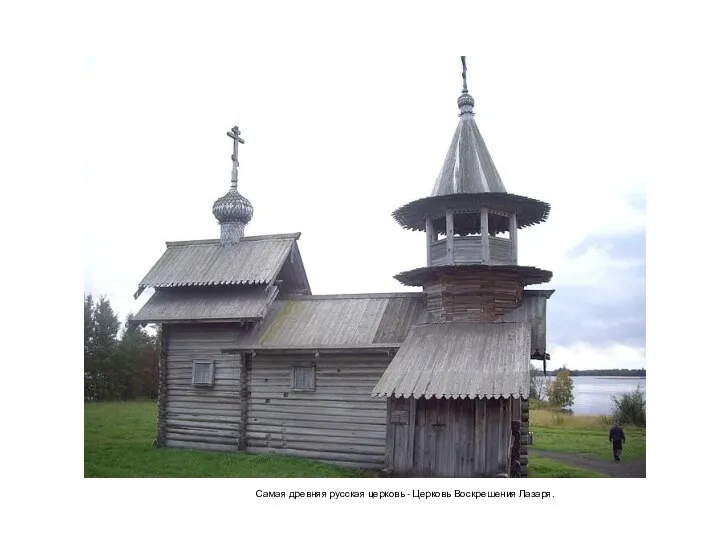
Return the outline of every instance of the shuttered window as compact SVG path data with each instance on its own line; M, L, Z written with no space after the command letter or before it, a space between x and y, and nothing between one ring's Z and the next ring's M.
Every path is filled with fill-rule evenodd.
M213 361L197 360L193 362L192 384L198 386L212 386L214 383L214 365Z
M315 366L294 366L292 369L292 375L291 390L308 391L315 391Z

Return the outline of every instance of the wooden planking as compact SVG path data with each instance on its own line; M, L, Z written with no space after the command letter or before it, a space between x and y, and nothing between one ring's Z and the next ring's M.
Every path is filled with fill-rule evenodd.
M409 398L405 400L393 397L388 400L388 411L412 410L414 421L411 429L402 424L389 423L386 440L388 467L393 473L402 476L443 477L495 477L499 472L508 470L511 436L511 420L514 409L519 407L509 400L499 399L419 399Z
M483 255L483 236L455 236L450 243L452 248L448 247L448 240L444 239L432 244L428 248L428 266L434 266L450 264L449 252L451 248L454 264L475 264L506 265L517 264L517 260L513 260L513 243L509 238L486 236L487 245L486 249L487 257Z
M524 295L520 304L517 308L510 311L498 318L496 322L528 322L531 327L531 351L537 350L542 353L546 352L546 320L547 298L540 295Z
M235 446L230 444L223 444L202 442L185 440L178 439L180 440L171 439L173 440L168 440L166 446L169 448L177 448L201 450L205 451L226 452L236 450Z
M374 444L382 444L385 438L384 434L373 431L366 431L354 429L341 429L345 425L336 427L329 426L324 429L320 428L309 428L301 426L256 426L253 424L249 424L247 429L249 434L258 435L269 433L285 434L286 436L311 437L315 437L320 436L330 438L352 438Z
M509 275L503 270L488 270L474 274L442 276L438 279L424 284L427 311L444 321L462 321L491 322L515 309L521 304L523 297L523 283L519 276Z
M307 356L294 358L288 355L259 354L254 358L249 380L250 393L248 413L248 452L270 451L327 461L361 462L374 468L385 462L386 400L370 397L371 391L389 364L391 357L371 355L353 356L321 355L312 359L315 366L315 391L296 392L290 389L292 368L307 362Z
M322 456L321 461L331 463L342 462L354 467L359 467L371 469L377 469L382 468L384 461L384 456L350 453L352 452L321 452ZM297 457L302 457L319 460L317 451L309 451L285 448L256 447L249 449L252 453L285 455Z
M220 450L237 450L242 429L241 398L240 387L242 368L239 355L228 355L220 353L222 348L232 346L242 331L240 325L216 324L184 325L173 325L168 342L168 352L166 376L166 436L169 447ZM214 364L214 384L210 387L192 386L192 364L196 360L212 360Z
M513 259L512 241L506 238L494 237L489 237L490 265L508 265L517 264Z

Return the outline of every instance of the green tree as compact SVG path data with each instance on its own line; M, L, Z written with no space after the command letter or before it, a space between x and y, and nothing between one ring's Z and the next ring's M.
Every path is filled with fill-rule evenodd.
M85 321L85 398L95 400L106 399L113 396L113 373L118 344L117 335L120 323L107 298L103 296L95 302L91 295L86 295L84 299Z
M550 384L547 391L550 404L557 407L568 408L572 406L574 402L574 398L573 394L574 384L569 371L564 365L557 373L554 379Z
M119 383L120 389L120 397L124 399L132 397L153 397L157 396L158 372L158 359L155 341L142 327L132 321L132 314L126 318L123 334L119 345L118 364L121 375Z

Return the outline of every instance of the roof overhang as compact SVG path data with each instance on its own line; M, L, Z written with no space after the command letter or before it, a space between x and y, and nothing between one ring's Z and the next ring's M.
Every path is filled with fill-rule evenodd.
M515 194L505 193L487 192L489 193L470 193L454 194L422 198L409 203L395 210L392 215L398 223L406 229L424 231L426 226L425 221L427 217L434 219L444 217L447 210L451 210L456 214L454 228L455 234L471 234L477 232L475 220L469 220L465 225L462 219L462 214L476 214L484 207L508 213L513 212L517 214L517 227L522 228L543 222L549 217L550 207L548 203ZM444 225L440 223L437 232L444 233ZM497 231L503 231L502 227Z
M422 267L400 273L393 277L403 284L410 286L419 286L446 276L461 276L465 274L476 274L480 271L502 271L508 278L517 277L525 286L543 283L550 281L553 275L551 271L526 266L504 265L461 264L455 265L443 265Z
M220 349L222 354L239 354L244 353L290 355L312 355L316 356L331 355L349 355L362 353L363 354L386 355L393 356L402 345L398 344L396 345L384 345L379 347L371 346L357 346L344 348L338 347L299 347L295 348L283 347L229 347Z

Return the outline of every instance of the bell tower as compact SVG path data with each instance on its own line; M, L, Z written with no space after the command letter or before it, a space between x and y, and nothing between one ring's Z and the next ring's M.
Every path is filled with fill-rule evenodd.
M411 286L422 286L426 295L428 311L441 321L493 322L521 304L524 286L548 282L553 274L549 271L518 264L518 230L546 221L551 207L548 203L507 192L475 121L474 100L467 90L466 63L463 55L463 89L458 101L459 121L445 159L430 196L409 203L393 212L393 216L400 225L407 229L426 232L427 266L403 272L395 276L401 283Z

